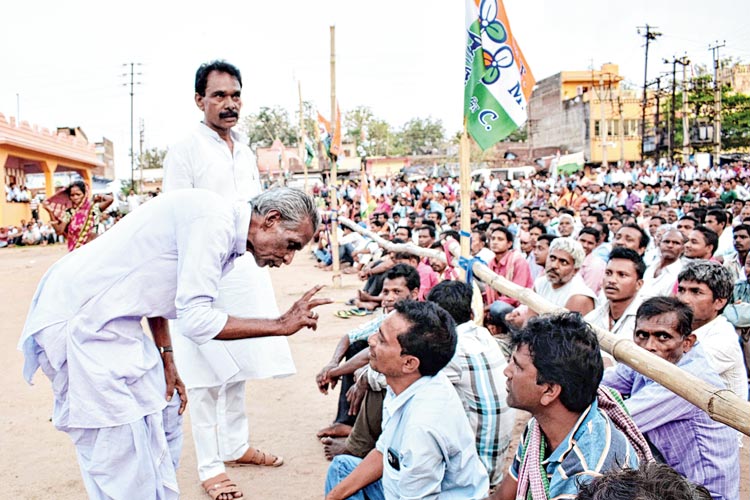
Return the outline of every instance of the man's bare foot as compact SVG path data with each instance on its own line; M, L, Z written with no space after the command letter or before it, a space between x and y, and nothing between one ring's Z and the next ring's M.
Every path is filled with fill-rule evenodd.
M352 426L340 423L335 423L322 429L317 433L317 438L332 437L348 437L352 430Z
M381 304L374 302L367 302L358 300L354 302L356 303L355 304L358 308L363 309L370 311L372 311L376 309Z
M340 455L349 453L346 447L346 438L338 438L324 437L321 441L324 446L324 454L327 460L332 461L334 457Z

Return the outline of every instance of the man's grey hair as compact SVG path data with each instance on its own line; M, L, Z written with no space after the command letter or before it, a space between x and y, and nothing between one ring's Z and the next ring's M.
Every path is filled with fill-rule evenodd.
M550 253L555 250L560 250L570 254L573 259L575 269L580 269L586 256L582 245L576 240L570 237L558 237L550 243L549 251Z
M313 199L302 191L298 189L287 187L275 187L264 192L251 199L250 204L254 214L265 216L272 210L278 211L284 224L291 227L297 227L309 219L314 232L319 224L320 218L318 211Z
M558 218L560 222L561 221L564 219L568 219L572 224L575 224L575 218L571 215L566 213L562 213Z
M713 294L713 299L729 299L732 297L734 288L734 280L732 274L727 268L716 262L701 259L690 263L678 274L678 282L687 281L706 284Z

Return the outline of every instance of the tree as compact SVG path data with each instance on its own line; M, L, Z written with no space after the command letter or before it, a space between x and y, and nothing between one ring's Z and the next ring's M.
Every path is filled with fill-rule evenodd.
M290 121L288 112L279 106L270 107L262 106L258 112L252 114L246 118L243 124L244 131L248 137L249 146L254 150L258 147L270 147L274 140L279 139L285 146L296 147L298 142L297 135L297 127L293 126Z
M722 90L721 120L722 124L721 137L721 145L723 150L731 150L744 149L750 147L750 96L735 93L728 84L723 84ZM712 124L715 116L714 91L713 76L705 66L697 65L696 70L697 76L690 81L688 91L688 110L691 128L697 121ZM682 113L682 90L675 94L676 111L675 116L675 130L674 147L677 152L681 149L683 138ZM704 143L692 143L691 147L696 151L709 152L713 150L713 143L709 141ZM665 121L671 115L671 99L665 99L663 110Z
M404 147L405 151L411 154L434 154L443 143L445 138L445 134L441 120L428 117L427 119L415 118L408 121L403 127L400 136L400 142Z
M363 131L367 131L372 122L375 118L370 108L366 106L359 106L347 112L344 119L344 126L346 131L346 135L353 141L359 143L361 139Z
M163 164L167 151L156 147L144 151L138 159L140 168L141 167L144 169L150 169L163 168Z

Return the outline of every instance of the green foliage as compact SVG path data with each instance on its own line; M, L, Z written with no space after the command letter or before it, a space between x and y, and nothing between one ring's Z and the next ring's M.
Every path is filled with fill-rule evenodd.
M734 93L726 83L722 88L722 106L721 113L722 129L721 134L722 150L734 150L750 148L750 96ZM698 76L692 79L688 91L688 110L689 122L691 127L699 120L703 122L712 123L715 115L713 76L709 74L707 68L698 66L697 70ZM683 141L682 108L682 91L677 91L675 97L676 116L675 121L675 150L680 150ZM671 111L671 98L666 98L662 107L665 132L667 129L667 121ZM713 150L713 144L709 142L701 144L690 144L695 151L709 152Z
M441 120L429 118L424 119L418 118L413 118L406 123L403 127L400 136L400 142L406 152L410 154L424 155L433 153L441 147L445 139L445 134Z
M154 147L142 153L138 159L139 166L145 169L153 169L162 168L167 151L165 150Z
M248 116L243 123L243 129L248 138L249 145L254 150L258 147L270 147L275 139L279 139L285 146L296 147L298 142L297 131L298 126L291 124L288 112L279 106L269 107L263 106L259 111Z

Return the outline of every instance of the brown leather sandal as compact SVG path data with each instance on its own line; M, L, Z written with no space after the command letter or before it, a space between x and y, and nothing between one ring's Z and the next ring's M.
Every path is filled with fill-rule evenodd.
M264 452L256 448L250 447L243 456L236 460L227 462L224 463L229 466L245 466L254 465L276 467L283 465L284 461L282 457L278 457L270 453Z
M225 494L230 494L236 499L245 497L242 492L232 480L228 477L226 473L222 473L209 479L201 483L206 493L210 496L212 500L217 500L220 495Z

